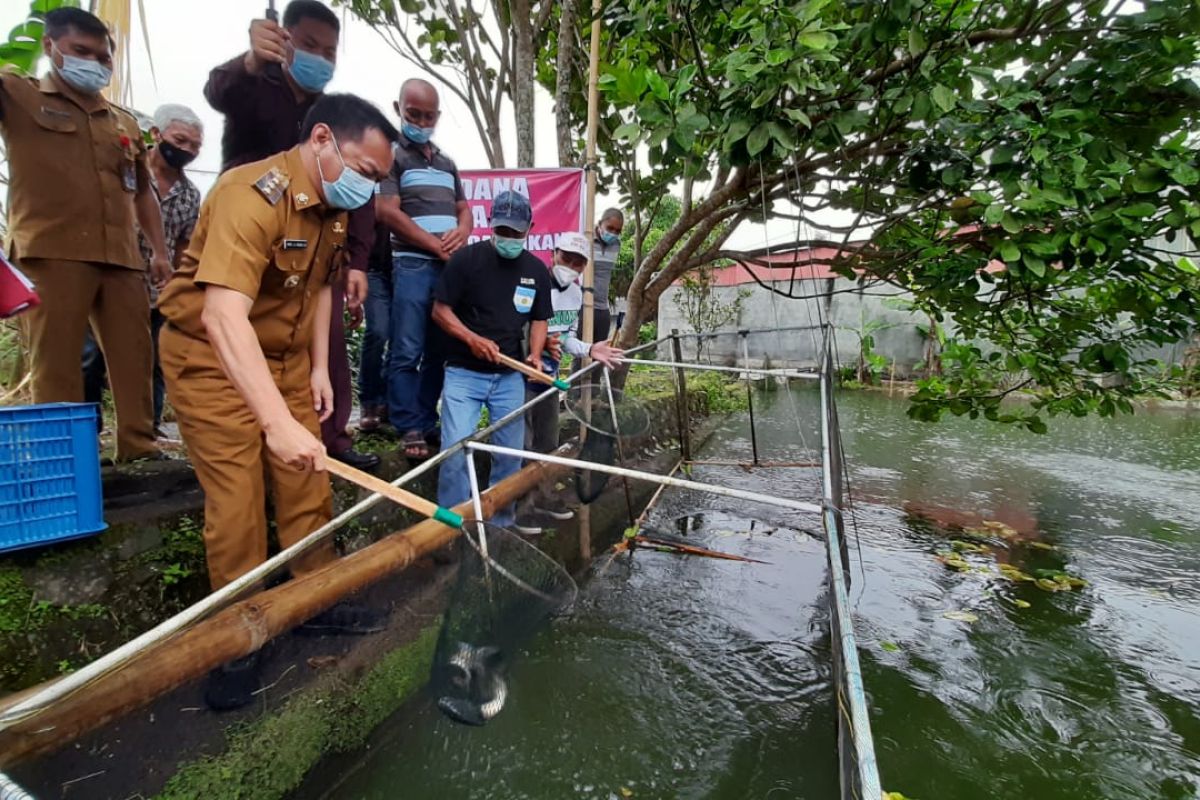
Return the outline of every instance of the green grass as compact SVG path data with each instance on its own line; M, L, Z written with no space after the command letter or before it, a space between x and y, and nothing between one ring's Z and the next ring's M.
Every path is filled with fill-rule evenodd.
M423 631L416 640L388 654L361 679L351 680L343 675L329 674L310 689L295 694L279 709L228 733L225 752L185 764L168 782L157 800L272 800L285 797L326 754L354 751L364 744L373 730L424 685L437 637L437 624Z

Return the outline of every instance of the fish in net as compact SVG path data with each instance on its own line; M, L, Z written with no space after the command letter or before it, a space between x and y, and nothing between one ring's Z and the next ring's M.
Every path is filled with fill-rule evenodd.
M507 676L519 647L549 618L570 608L577 595L577 585L564 568L540 550L508 530L485 522L465 521L458 545L461 555L458 575L443 619L433 659L430 686L440 711L456 722L480 727L501 712L509 697Z
M565 404L568 412L584 426L579 460L610 466L623 458L625 452L633 443L649 434L651 425L649 412L643 404L630 398L621 391L610 386L606 374L601 384L582 384L574 387L567 393ZM588 504L597 499L603 491L610 477L607 473L577 468L575 472L576 493L581 503Z

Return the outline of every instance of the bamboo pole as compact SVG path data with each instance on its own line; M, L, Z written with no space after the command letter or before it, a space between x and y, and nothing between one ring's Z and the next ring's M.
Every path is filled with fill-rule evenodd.
M690 417L690 410L688 403L686 381L686 376L681 367L682 361L681 346L677 330L673 330L671 336L673 356L677 365L674 369L674 376L681 459L686 462L690 462L692 458L689 423Z
M602 0L592 0L592 22L590 36L588 90L588 106L586 140L586 174L585 233L590 244L590 254L582 277L583 301L581 327L581 337L584 342L594 341L595 232L597 172L597 138L599 107L598 84L601 26ZM590 506L584 503L578 510L578 516L581 558L588 562L592 556ZM584 401L585 420L590 410L590 395L585 394ZM585 423L581 422L580 433L581 445L588 434Z
M35 755L59 749L92 730L146 704L177 687L202 676L216 666L257 651L270 640L332 606L342 598L410 565L413 561L452 540L461 530L428 519L344 558L233 605L143 653L125 667L84 686L30 718L16 722L0 732L0 769ZM483 511L489 515L536 487L543 480L555 480L562 470L539 463L530 465L488 490L483 497ZM453 510L468 519L475 517L469 500Z

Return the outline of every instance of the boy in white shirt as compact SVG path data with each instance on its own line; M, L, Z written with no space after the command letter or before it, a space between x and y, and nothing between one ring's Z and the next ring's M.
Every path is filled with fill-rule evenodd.
M603 341L590 344L579 339L578 332L583 301L583 293L580 280L589 258L590 244L582 233L569 233L562 236L554 253L554 263L551 269L553 315L549 322L547 344L542 357L542 368L546 373L557 377L563 352L577 359L587 357L600 362L611 369L616 368L625 353ZM530 409L526 417L526 449L534 452L549 453L558 448L559 422L559 397L552 396ZM556 495L539 490L533 494L526 513L519 515L516 528L519 533L535 534L543 532L533 516L539 514L558 520L570 520L574 515ZM527 402L546 390L545 384L526 382Z

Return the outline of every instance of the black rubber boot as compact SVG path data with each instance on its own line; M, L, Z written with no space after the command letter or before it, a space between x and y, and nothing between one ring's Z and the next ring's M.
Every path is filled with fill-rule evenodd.
M214 711L229 711L245 707L254 701L256 692L261 688L260 654L256 652L246 657L229 662L211 671L208 678L204 694L207 705Z

